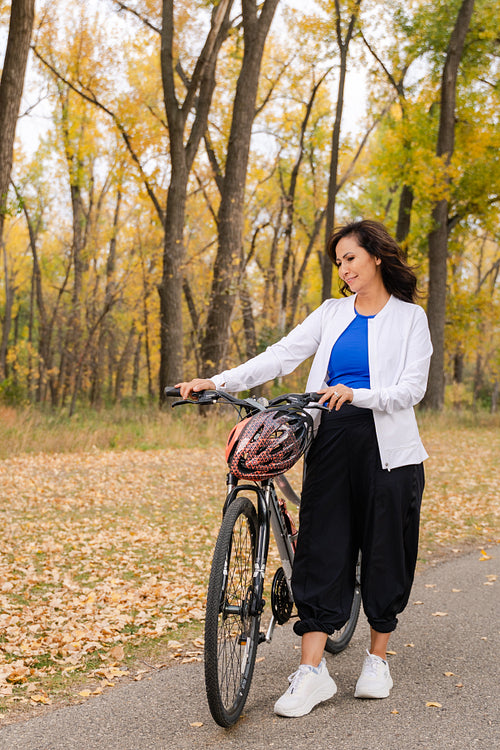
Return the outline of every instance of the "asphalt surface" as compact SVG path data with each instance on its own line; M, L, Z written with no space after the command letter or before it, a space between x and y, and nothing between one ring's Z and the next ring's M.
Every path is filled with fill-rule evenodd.
M327 664L339 687L336 697L316 707L306 718L286 719L273 715L273 702L287 688L287 676L297 668L300 642L289 625L276 629L272 644L260 646L254 679L244 712L238 723L228 731L217 726L211 718L205 699L202 664L184 664L160 670L142 681L129 683L82 703L58 709L41 709L40 716L0 727L0 750L192 750L199 747L244 750L284 749L313 750L496 750L500 749L499 631L500 547L487 548L488 560L478 550L425 568L417 575L409 604L389 645L394 654L389 656L394 687L388 700L369 701L352 698L367 643L368 630L363 615L350 645L340 656L327 655Z

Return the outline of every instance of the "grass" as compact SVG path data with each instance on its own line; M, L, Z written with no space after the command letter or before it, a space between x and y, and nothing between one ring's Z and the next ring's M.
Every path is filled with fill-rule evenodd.
M51 412L35 408L17 409L0 405L0 460L23 453L62 453L97 450L122 450L131 449L144 450L172 448L204 447L224 443L228 431L234 422L232 408L225 406L218 406L200 414L198 407L185 407L176 411L169 409L162 411L153 407L119 408L99 411L83 410L69 417L63 412Z
M215 408L204 418L194 409L171 411L119 409L94 413L83 411L72 418L31 409L19 411L0 406L0 550L0 712L8 717L18 710L37 710L45 703L80 700L107 689L118 680L135 679L164 664L202 659L203 607L211 556L220 520L225 477L224 443L233 415ZM422 436L431 457L426 463L427 482L423 505L419 565L472 547L478 550L497 541L500 506L500 481L497 464L500 445L500 416L465 412L436 414L419 413ZM272 545L268 581L279 563ZM300 466L290 472L293 485L300 484Z

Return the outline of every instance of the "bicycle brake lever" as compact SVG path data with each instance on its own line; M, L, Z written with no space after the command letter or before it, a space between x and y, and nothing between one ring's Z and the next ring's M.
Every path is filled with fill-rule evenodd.
M329 408L324 404L309 403L306 408L309 409L313 409L324 410L329 411Z
M199 402L191 399L183 399L174 402L171 404L171 408L173 408L180 405L189 403L190 404L196 404Z

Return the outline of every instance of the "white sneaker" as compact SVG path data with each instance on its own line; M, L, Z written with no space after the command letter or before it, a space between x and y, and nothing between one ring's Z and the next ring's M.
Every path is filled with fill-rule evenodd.
M354 696L357 698L385 698L389 696L390 690L393 686L393 681L390 675L389 667L386 661L379 657L371 654L367 650L367 656L365 659L362 671L356 685Z
M337 691L337 687L334 681L330 676L327 669L325 659L322 660L318 668L319 672L314 671L313 667L306 665L300 665L298 670L289 677L290 686L286 692L279 698L274 707L274 712L279 715L287 717L299 717L307 714L319 703L333 697Z

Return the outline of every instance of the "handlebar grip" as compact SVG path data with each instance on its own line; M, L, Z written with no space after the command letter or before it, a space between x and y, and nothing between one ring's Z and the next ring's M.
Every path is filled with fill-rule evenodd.
M313 392L308 394L311 402L318 402L322 396L325 394L320 394L316 392Z
M164 388L164 393L165 397L179 397L181 396L179 388L169 387Z

